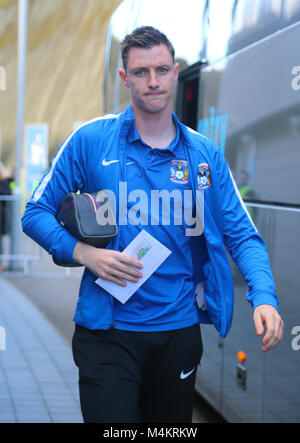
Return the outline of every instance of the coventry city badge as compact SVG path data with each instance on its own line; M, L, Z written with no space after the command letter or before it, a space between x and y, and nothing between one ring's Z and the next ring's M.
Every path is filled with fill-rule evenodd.
M170 180L175 183L186 184L188 181L189 170L187 161L183 160L177 160L177 159L171 161L171 166L170 171L171 175L170 176Z
M198 166L198 172L197 179L198 189L203 190L207 189L210 187L211 183L211 177L209 165L206 163L200 163Z

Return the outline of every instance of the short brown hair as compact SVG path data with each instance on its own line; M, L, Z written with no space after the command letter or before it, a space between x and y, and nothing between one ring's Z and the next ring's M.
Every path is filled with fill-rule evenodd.
M121 43L121 52L123 64L125 71L127 68L128 54L131 48L137 47L140 48L146 48L150 49L154 46L159 46L157 45L163 44L167 47L171 55L174 63L175 59L175 52L174 48L172 44L166 36L166 35L155 28L150 26L144 26L137 28L130 34L125 37Z

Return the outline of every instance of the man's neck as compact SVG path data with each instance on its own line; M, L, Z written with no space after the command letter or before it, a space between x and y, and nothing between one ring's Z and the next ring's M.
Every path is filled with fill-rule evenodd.
M167 148L176 136L176 127L173 121L172 116L172 112L169 110L165 110L161 112L155 113L147 113L139 110L138 112L134 112L135 116L135 123L137 130L143 141L153 148Z

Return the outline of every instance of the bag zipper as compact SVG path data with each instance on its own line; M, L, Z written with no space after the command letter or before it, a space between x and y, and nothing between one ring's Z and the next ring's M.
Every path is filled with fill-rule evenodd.
M90 196L92 195L88 193L84 193L83 195L87 195L91 203L92 207L93 210L96 215L97 212L97 207L95 202L92 196Z

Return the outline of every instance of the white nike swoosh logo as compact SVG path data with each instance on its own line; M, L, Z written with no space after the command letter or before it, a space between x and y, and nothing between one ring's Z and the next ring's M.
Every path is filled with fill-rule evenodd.
M105 158L102 162L103 167L104 166L108 166L115 163L117 163L121 160L116 160L106 161L106 160ZM129 165L134 163L132 160L131 162L127 162L126 165Z
M181 371L180 378L181 380L182 378L182 380L187 378L188 377L195 371L196 367L194 368L190 371L186 373L183 371Z
M106 161L106 159L103 159L102 164L104 166L108 166L114 163L116 163L120 161L121 160L116 160Z

